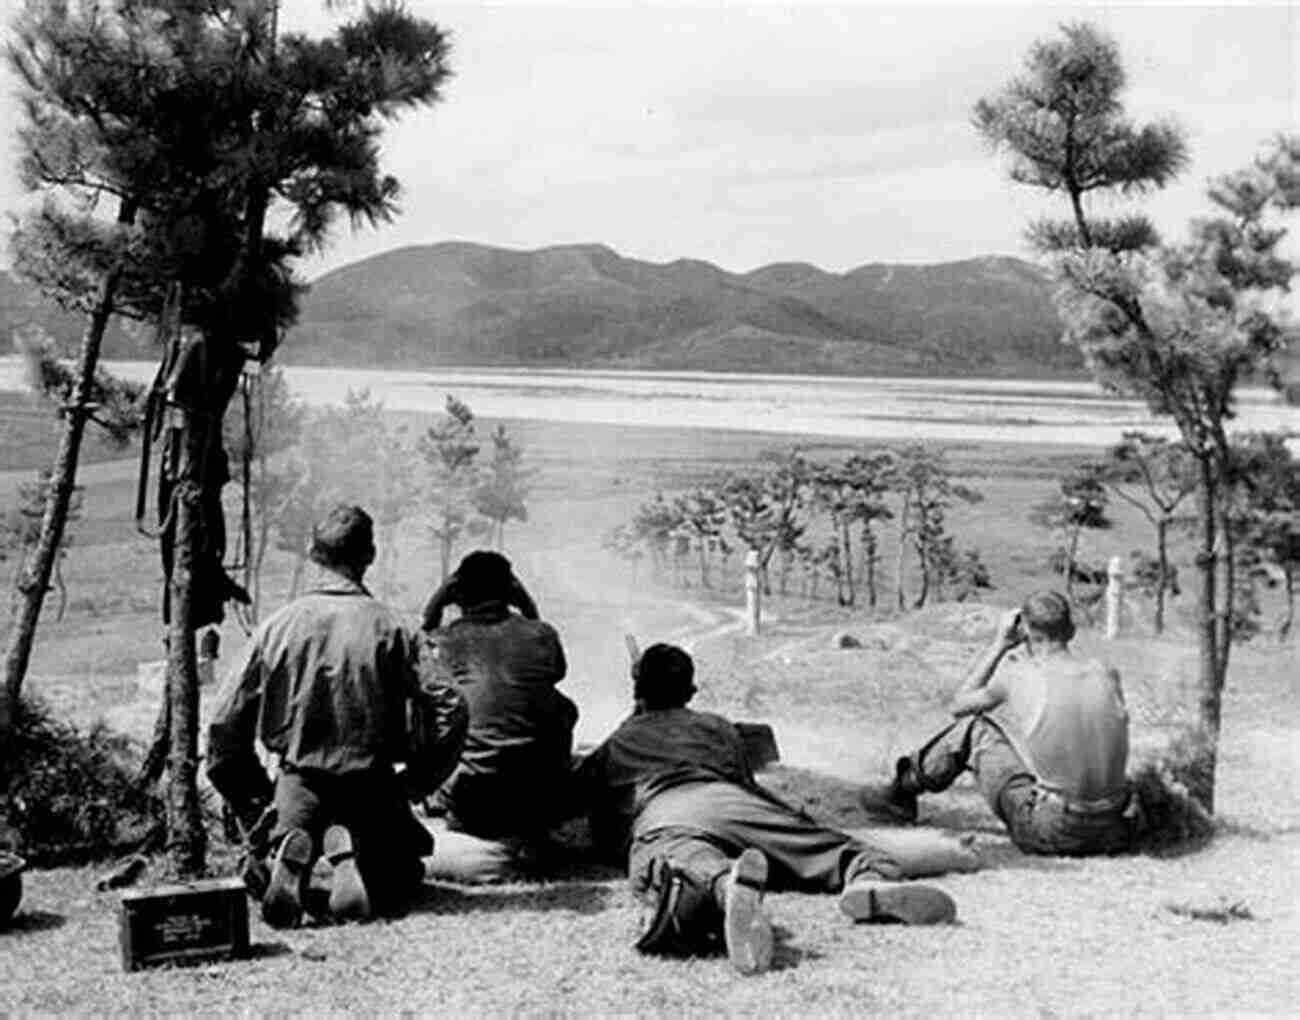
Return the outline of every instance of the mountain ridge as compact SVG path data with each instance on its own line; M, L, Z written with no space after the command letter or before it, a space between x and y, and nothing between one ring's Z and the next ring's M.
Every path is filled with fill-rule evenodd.
M990 255L926 265L869 262L837 274L807 262L781 261L736 274L704 260L685 257L659 263L627 257L603 243L565 244L523 251L454 240L396 248L332 269L312 281L299 318L276 357L289 364L420 369L454 366L487 366L734 371L805 374L1081 376L1084 368L1078 353L1060 343L1061 327L1050 300L1050 283L1039 268L1008 255ZM27 322L36 322L63 340L75 340L83 321L39 298L33 289L0 270L0 337ZM141 343L119 329L106 347L106 356L139 356Z
M682 258L660 263L630 258L601 243L558 245L529 250L498 248L460 240L397 248L332 270L316 279L283 356L293 364L356 363L348 348L362 334L369 363L412 368L451 364L877 374L979 371L997 375L1081 376L1082 359L1059 341L1061 327L1050 301L1050 282L1038 268L1008 255L990 255L929 265L868 263L837 274L806 262L779 262L736 274L701 259Z

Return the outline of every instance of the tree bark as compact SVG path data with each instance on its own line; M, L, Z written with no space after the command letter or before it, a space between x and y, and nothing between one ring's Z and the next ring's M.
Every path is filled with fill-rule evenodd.
M905 493L900 513L895 575L896 585L896 603L899 612L905 609L904 568L905 564L905 553L908 534L908 517L910 505L909 495Z
M1220 665L1217 575L1218 538L1217 527L1219 491L1213 465L1207 453L1197 456L1201 479L1199 494L1200 542L1195 561L1200 580L1198 596L1198 720L1202 738L1198 743L1198 761L1194 769L1195 783L1189 783L1189 791L1210 814L1214 809L1214 779L1217 763L1217 746L1220 729L1223 676Z
M124 266L120 259L101 280L91 316L79 352L77 381L70 405L64 409L65 423L49 482L51 490L42 521L40 537L17 586L19 602L5 656L5 687L0 702L0 749L6 746L28 668L43 603L61 547L69 509L76 487L76 474L103 337L113 311L116 291ZM134 220L135 206L124 201L118 214L118 224L127 225ZM8 756L0 751L0 773Z
M1167 532L1169 523L1168 517L1163 516L1156 522L1156 533L1158 572L1154 626L1155 635L1161 635L1164 631L1168 568Z
M1280 641L1286 641L1290 634L1294 623L1295 607L1295 584L1294 569L1289 565L1283 565L1283 577L1286 602L1285 617L1279 629L1278 636Z
M185 877L202 875L205 865L206 839L198 792L198 708L199 692L194 631L192 624L195 556L200 514L201 488L195 481L186 478L179 483L173 497L176 501L176 545L171 581L171 602L166 689L170 726L167 785L166 790L167 852L177 873ZM191 423L189 444L193 450L195 429Z
M841 535L845 584L845 598L842 604L850 607L856 604L856 593L852 552L850 526L848 521L844 519L841 523Z
M1092 248L1092 237L1082 205L1082 195L1076 188L1069 188L1069 197L1076 224L1080 233L1080 239L1084 248Z
M863 575L867 590L869 608L874 611L877 607L878 595L876 577L876 570L877 550L874 530L869 526L864 526L862 538L863 546Z
M160 781L164 773L169 753L171 732L170 701L166 692L166 684L164 680L164 695L155 721L153 735L150 746L140 770L137 782L141 787L151 787Z
M1072 602L1072 592L1078 545L1081 529L1073 526L1068 533L1066 555L1064 566L1064 577L1065 597L1068 602Z
M916 549L920 566L921 587L917 597L913 604L914 609L923 608L928 598L932 571L924 543L918 538L916 545Z
M270 536L270 525L269 510L266 504L268 489L268 459L266 451L265 378L259 376L257 382L258 406L258 422L256 432L258 474L257 527L257 540L255 557L250 550L249 563L249 585L252 602L251 609L251 620L255 624L261 619L262 595L262 573Z

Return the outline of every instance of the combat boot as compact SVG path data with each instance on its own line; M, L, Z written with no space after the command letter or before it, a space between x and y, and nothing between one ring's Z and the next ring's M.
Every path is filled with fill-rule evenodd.
M370 898L357 864L352 836L346 826L334 825L326 829L323 840L323 854L333 867L329 905L330 914L337 920L367 920L372 914Z
M273 928L294 928L301 920L305 887L310 876L314 856L312 838L304 829L291 829L284 835L275 851L261 907L264 921Z
M761 852L748 847L733 864L725 880L724 915L724 938L729 960L740 973L747 975L760 973L770 968L773 954L774 942L772 927L764 909L763 897L768 876L768 861Z
M909 758L904 757L897 759L894 779L886 784L867 784L858 793L858 802L870 815L902 824L911 824L916 822L918 815L918 798L921 788Z
M948 894L934 886L911 882L875 881L863 875L849 882L841 894L839 902L841 912L856 922L928 925L953 923L956 916L955 902Z

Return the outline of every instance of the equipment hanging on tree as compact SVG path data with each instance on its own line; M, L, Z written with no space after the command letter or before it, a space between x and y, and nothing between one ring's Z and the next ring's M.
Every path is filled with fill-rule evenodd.
M216 395L209 392L212 373L204 340L185 336L181 324L182 287L172 284L159 317L157 340L165 352L146 401L136 508L137 529L151 534L141 526L146 510L152 447L160 446L156 495L159 530L150 537L159 537L165 578L162 614L165 623L171 620L170 580L174 562L176 514L174 504L182 470L182 436L191 416L217 414L211 408ZM222 622L227 601L248 605L252 601L246 590L229 576L223 565L226 548L226 530L221 498L222 487L231 479L219 421L204 430L205 441L197 472L201 494L198 541L196 545L195 596L191 622L194 629Z

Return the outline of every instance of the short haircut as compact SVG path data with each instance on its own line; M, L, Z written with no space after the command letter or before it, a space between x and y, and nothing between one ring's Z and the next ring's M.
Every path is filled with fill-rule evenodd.
M1072 640L1076 632L1072 619L1069 601L1057 591L1043 590L1031 594L1025 601L1021 609L1022 622L1026 628L1042 635L1050 640L1065 642Z
M635 668L634 695L645 708L653 710L685 706L696 691L693 681L695 666L690 655L682 649L670 644L656 643L644 650Z
M309 554L312 561L325 567L364 569L373 561L375 553L372 517L359 506L342 504L335 507L313 527Z
M455 572L455 600L463 609L491 601L508 601L514 584L512 566L509 560L500 553L488 550L477 550L468 554L462 559Z

